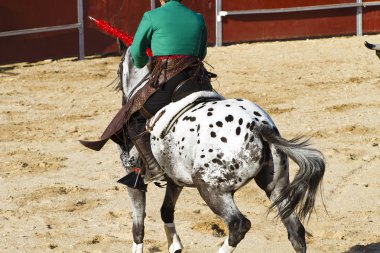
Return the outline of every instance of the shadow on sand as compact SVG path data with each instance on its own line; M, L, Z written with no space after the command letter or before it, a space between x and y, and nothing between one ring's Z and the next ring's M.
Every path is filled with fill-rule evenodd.
M347 251L343 252L346 253L380 253L380 242L376 243L372 243L367 245L356 245L352 247Z
M17 75L19 75L11 72L7 72L12 70L16 68L13 66L9 66L1 67L0 65L0 74L4 74L12 76Z

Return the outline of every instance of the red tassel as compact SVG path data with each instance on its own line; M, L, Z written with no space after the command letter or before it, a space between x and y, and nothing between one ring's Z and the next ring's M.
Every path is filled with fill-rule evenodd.
M90 20L94 21L99 28L108 34L114 37L121 39L126 45L131 46L134 38L126 33L125 33L114 27L110 25L110 23L103 20L98 20L94 18L90 17L89 16ZM150 48L149 47L146 51L146 54L150 57L154 56Z

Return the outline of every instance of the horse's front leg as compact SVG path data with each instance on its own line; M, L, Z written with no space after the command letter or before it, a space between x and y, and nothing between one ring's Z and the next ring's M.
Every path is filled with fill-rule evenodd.
M146 193L137 189L127 187L128 191L131 201L133 209L133 226L132 230L133 236L133 240L132 253L143 253L144 226L145 211L146 205ZM126 169L127 173L131 172L132 168L137 167L141 167L141 163L137 149L126 145L122 145L124 146L119 146L120 158L124 168Z
M168 180L164 201L161 208L161 217L164 223L164 227L167 238L168 244L168 251L171 253L179 253L183 250L183 246L177 233L175 228L174 219L174 213L175 205L180 194L183 188L175 184L170 180Z
M133 226L132 230L133 236L133 240L132 253L143 253L144 226L145 211L146 203L146 193L142 191L128 187L128 193L131 199L132 204L133 208Z

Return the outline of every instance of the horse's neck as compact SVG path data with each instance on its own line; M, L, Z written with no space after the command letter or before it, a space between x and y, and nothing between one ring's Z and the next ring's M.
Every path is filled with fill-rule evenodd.
M128 98L141 88L142 88L147 81L149 76L149 70L146 66L140 69L135 67L133 63L132 57L130 53L130 49L128 48L123 59L122 70L122 83L124 95Z

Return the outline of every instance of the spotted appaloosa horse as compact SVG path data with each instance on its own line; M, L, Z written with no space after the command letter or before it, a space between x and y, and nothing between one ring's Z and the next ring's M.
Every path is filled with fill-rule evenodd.
M164 138L152 137L152 150L157 160L166 173L168 181L166 188L166 194L161 209L161 215L169 245L169 252L181 252L182 245L174 227L174 207L183 187L194 187L214 213L221 217L228 227L229 235L218 252L223 253L232 252L250 229L251 223L239 210L234 201L234 192L254 179L260 188L263 189L273 203L272 207L278 208L279 215L288 232L288 237L296 252L306 253L305 230L300 220L308 216L314 209L315 197L324 174L325 166L323 155L317 150L310 147L308 143L297 138L289 141L281 137L275 125L269 115L257 105L245 99L226 99L200 103L179 117L175 124ZM127 188L133 204L133 253L143 253L143 248L146 193L135 189ZM126 97L136 90L136 86L141 85L149 73L147 68L139 69L134 67L128 50L120 63L119 73L123 90ZM138 154L134 147L130 152L126 147L121 147L121 159L127 171L139 164ZM288 156L298 164L299 170L292 183L289 180Z

